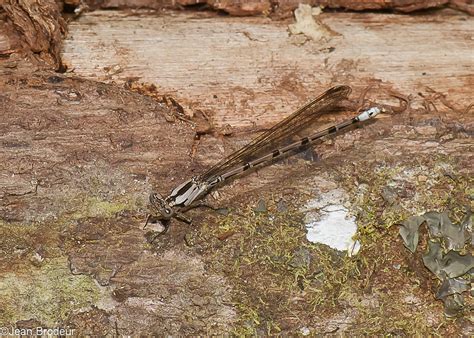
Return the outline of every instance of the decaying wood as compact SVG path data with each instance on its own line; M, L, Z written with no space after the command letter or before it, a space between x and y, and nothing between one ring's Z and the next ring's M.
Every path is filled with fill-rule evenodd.
M162 260L150 253L144 254L144 250L148 245L143 227L144 215L124 215L122 221L105 222L103 210L95 209L96 216L90 219L79 216L85 200L106 199L110 201L120 195L146 208L149 185L150 169L163 178L162 165L170 159L166 154L177 145L173 140L178 134L183 144L177 152L190 146L193 134L186 124L165 122L167 111L163 105L147 97L109 85L51 74L32 74L2 69L0 79L0 159L0 265L3 274L13 271L24 259L16 260L9 244L13 229L5 224L28 223L34 228L41 222L49 225L38 233L26 256L36 251L40 257L52 258L54 246L61 245L70 257L69 262L72 274L91 274L102 285L121 285L112 302L135 297L137 290L145 297L116 308L115 314L107 313L106 320L100 324L101 330L109 332L140 332L157 326L171 333L177 330L189 333L206 332L216 325L224 330L235 315L229 304L228 287L219 275L204 273L201 261L178 251L168 252ZM66 214L77 213L79 217L62 241L53 243L57 237L55 222ZM165 306L151 317L144 305L153 293ZM80 322L78 330L85 332L87 319L73 315L67 319L70 324ZM203 322L195 320L195 315L213 319L203 326ZM204 306L197 309L192 306L196 299L212 307ZM189 160L183 157L181 162L168 165L185 167ZM10 308L2 294L0 306L3 310ZM131 328L129 322L131 317L141 324ZM19 239L29 243L28 235ZM179 289L179 296L170 290ZM170 181L169 189L176 182Z
M413 0L405 1L407 0L375 0L371 1L361 0L318 0L314 5L319 5L326 6L330 8L343 8L353 10L393 10L407 13L417 11L422 9L426 9L440 7L447 5L458 4L463 3L467 5L473 2L470 0L422 0L421 1Z
M65 325L76 328L78 336L159 334L206 335L231 331L242 309L233 302L248 297L256 303L266 303L251 285L234 291L232 282L246 284L253 276L230 282L226 275L242 254L241 245L248 241L238 229L245 211L261 198L303 200L340 186L365 203L381 197L382 188L397 188L393 198L415 207L422 193L434 199L438 193L452 200L454 183L472 176L474 168L472 91L473 87L471 39L474 30L464 14L448 10L414 17L365 13L322 13L313 29L322 25L323 40L313 42L306 34L289 35L287 28L292 21L276 22L266 18L233 18L190 13L161 16L148 12L129 13L105 11L86 13L72 24L63 52L71 73L31 72L28 64L9 53L0 59L0 305L0 323L21 327ZM336 82L354 86L350 111L369 101L401 108L392 110L376 121L315 146L321 160L314 164L296 157L231 181L209 197L210 203L237 209L231 232L226 221L207 211L192 210L196 225L173 224L167 236L152 245L146 241L152 233L143 227L148 210L147 196L152 190L165 194L181 182L197 174L246 142L263 129ZM444 335L471 335L466 320L446 321L431 292L434 281L420 262L400 251L402 246L387 229L388 224L379 225L380 245L391 249L387 265L355 266L354 274L341 276L344 286L355 280L361 283L358 290L347 289L339 308L329 307L336 315L323 311L307 312L303 305L308 291L295 286L290 295L273 289L272 301L287 304L292 311L270 315L280 334L300 332L302 325L311 325L312 332L350 332L359 325L381 320L379 311L397 301L402 303L402 321L411 310L423 324ZM380 209L354 211L378 219L389 209L398 215L398 206L383 202ZM251 222L252 236L272 230L276 219L270 213L259 228ZM323 117L323 122L331 123L354 113L349 111ZM386 181L377 174L395 168L399 177ZM284 265L271 276L272 283L292 267ZM206 224L213 229L224 225L217 237L208 236ZM374 313L367 323L357 322L369 309ZM367 193L380 177L383 183L371 195ZM247 260L241 269L263 266ZM288 259L268 256L271 265ZM257 320L249 324L245 316L243 325L260 328ZM196 229L195 244L186 237ZM35 306L18 306L17 301L32 302ZM317 284L320 271L308 277ZM324 292L331 291L323 285L313 284ZM467 184L459 194L469 195ZM363 280L356 278L370 270ZM229 252L228 257L214 255Z
M11 49L10 46L17 45L17 40L22 40L24 51L39 54L40 60L51 65L57 70L64 70L60 56L60 50L66 27L65 21L61 13L63 5L75 8L75 13L80 13L85 10L116 8L143 8L160 9L167 8L176 9L199 5L204 6L236 16L265 15L282 18L292 16L300 1L268 1L264 0L252 1L197 1L182 0L176 1L126 0L111 0L103 1L89 0L85 1L71 0L60 2L52 0L36 0L32 2L17 0L5 0L1 5L6 12L8 19L0 17L0 24L5 25L7 22L13 26L17 34L5 34L0 26L0 53L7 54L18 48ZM358 11L363 10L391 10L403 12L409 12L446 5L473 15L474 7L471 0L439 0L409 1L399 0L387 1L375 0L369 1L325 0L307 1L311 6L321 6L329 8L346 9Z
M370 85L369 97L381 99L377 88L392 88L411 98L413 106L419 106L423 98L417 94L426 92L428 86L437 92L449 94L450 98L460 110L470 104L474 77L472 73L472 41L473 27L465 15L447 10L428 15L412 17L392 14L323 13L317 17L319 22L314 27L323 38L319 41L313 41L304 34L292 35L288 34L288 25L295 21L275 22L267 18L249 18L209 17L205 15L183 14L175 17L138 15L140 19L126 14L97 11L84 16L70 24L70 33L64 45L64 61L75 74L105 81L125 82L131 80L155 85L158 93L175 97L190 117L196 109L206 112L215 127L221 128L229 124L236 128L269 125L281 119L303 102L335 83L349 83L359 91Z
M293 10L297 8L300 3L308 4L312 6L322 6L334 9L344 9L357 11L372 10L390 10L408 13L424 9L435 8L440 8L444 6L448 6L473 14L474 8L471 0L367 0L311 0L307 1L289 0L272 1L266 0L239 1L229 0L175 0L177 1L165 0L158 1L150 0L107 0L103 1L91 0L87 0L86 2L90 8L100 8L104 9L111 8L145 8L160 9L164 8L177 9L182 9L187 7L203 9L207 7L214 10L219 10L234 16L267 15L278 17L288 17L292 15ZM64 2L78 7L81 3L77 0L68 0Z
M0 80L0 159L0 251L1 277L14 275L24 285L32 273L45 264L52 264L56 258L66 256L68 264L47 265L47 277L59 269L66 271L61 284L82 275L92 279L101 285L101 298L79 309L64 300L53 298L48 302L72 308L63 325L74 325L77 334L143 334L151 332L196 334L228 332L237 317L230 301L231 289L223 277L204 268L201 255L212 254L185 248L182 237L193 228L176 223L159 246L160 254L155 254L150 250L143 224L146 215L147 195L153 189L165 193L190 176L203 170L205 164L221 158L225 143L243 144L251 135L237 135L225 142L209 134L195 159L189 158L194 132L188 122L167 122L167 108L150 98L115 86L67 76L23 73L15 70L2 70ZM430 106L437 105L439 110L408 110L346 134L316 147L324 161L312 166L294 158L291 164L268 167L219 189L218 202L232 207L266 195L283 195L291 188L293 197L308 189L330 189L314 178L355 168L354 180L364 180L365 175L381 167L402 163L410 169L424 164L427 177L435 156L452 157L457 167L453 174L450 164L442 164L453 178L472 175L474 162L471 136L474 120L471 116L442 106L437 93L425 93ZM45 326L54 322L37 319L21 309L16 309L12 323L20 324L16 321L34 320ZM12 311L13 300L3 296L0 300L2 308ZM207 212L196 213L198 228L204 227ZM448 329L463 332L462 324L458 322L446 325ZM321 332L330 324L318 319L315 324ZM298 329L299 322L295 322L284 329L291 333ZM49 318L61 318L55 307ZM417 288L421 294L429 293L429 288ZM436 327L442 323L438 315L434 322ZM49 299L46 290L40 300ZM8 292L9 287L2 287L2 292ZM37 286L38 280L28 282ZM409 279L406 288L414 283Z
M31 52L39 55L42 60L51 65L58 70L62 69L60 53L62 42L66 28L65 20L63 19L59 5L53 0L37 0L33 1L13 0L6 0L2 6L8 16L8 20L19 33L24 46L25 52Z
M7 55L13 53L14 51L12 44L13 37L8 34L8 28L6 24L6 17L5 13L0 10L0 55Z

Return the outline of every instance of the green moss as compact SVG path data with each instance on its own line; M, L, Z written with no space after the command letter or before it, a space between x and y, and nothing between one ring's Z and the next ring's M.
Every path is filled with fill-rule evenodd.
M11 272L0 275L0 324L5 325L12 325L19 320L27 320L33 318L45 325L51 326L66 319L71 312L89 307L97 302L100 297L100 291L97 285L91 277L83 275L73 276L68 267L67 258L61 257L49 261L40 268L36 268L28 272Z
M230 215L219 222L218 227L204 226L200 232L200 243L205 243L206 252L213 252L208 261L211 268L217 271L225 271L226 275L236 291L235 304L240 314L240 318L233 332L238 335L261 334L277 334L287 325L286 321L294 321L293 315L302 319L314 317L323 304L328 312L335 311L339 305L337 299L348 278L357 274L357 263L350 258L345 257L324 245L316 245L306 241L306 232L302 221L303 215L295 209L280 213L276 211L275 203L271 203L269 213L255 213L249 209L237 215ZM234 234L223 241L218 239L224 234L228 234L230 230ZM280 318L290 318L285 321Z
M469 179L462 176L452 179L446 172L455 172L455 165L446 158L434 158L426 161L382 166L377 162L362 163L357 166L339 167L337 180L351 197L351 213L356 216L359 227L357 238L362 244L362 249L356 257L349 257L326 246L308 243L303 222L304 215L297 210L306 201L294 202L293 209L283 213L277 211L276 202L269 202L268 213L255 213L248 207L217 221L215 225L205 225L200 229L195 242L203 251L209 267L219 273L224 273L233 287L235 305L239 313L239 320L233 329L236 335L267 334L276 334L288 328L293 330L301 325L310 326L316 318L329 318L348 310L351 314L350 322L351 331L360 334L415 334L435 330L427 323L432 313L442 314L442 306L435 301L429 291L418 289L412 293L423 300L424 304L419 311L404 301L404 292L420 281L415 281L424 271L413 271L405 267L393 268L399 265L403 246L396 241L397 229L393 226L410 215L431 210L449 210L455 212L463 205L469 205ZM308 264L293 264L302 248L307 250L310 260ZM394 201L388 202L382 192L385 187L394 188ZM374 297L379 304L374 307L363 301ZM394 290L391 294L378 290Z
M345 287L349 294L358 294L357 285L363 285L375 275L383 275L385 279L379 280L380 286L375 287L388 289L394 292L389 295L382 293L377 293L378 303L385 305L373 309L364 305L356 306L358 312L353 334L377 334L382 332L406 335L433 332L433 328L427 325L427 319L431 313L442 313L441 303L434 301L424 303L422 311L416 311L403 301L402 292L413 284L413 271L407 270L397 271L392 268L404 247L395 246L398 227L390 232L391 228L409 216L432 210L439 211L448 211L458 223L465 214L465 207L471 205L467 187L472 185L472 179L462 175L456 175L457 170L453 160L446 157L437 157L418 163L405 163L384 167L370 171L366 170L367 166L357 166L364 168L364 172L354 173L352 166L347 172L342 170L341 178L353 197L352 204L353 211L357 216L359 227L357 236L363 248L359 254L361 273L356 279L351 279ZM384 198L382 192L385 187L393 187L397 192L395 200L389 203ZM364 177L364 182L369 182L362 193L358 190L360 186L354 183L354 177ZM418 279L424 268L420 262L420 271L416 272ZM422 291L416 293L421 297ZM434 295L430 294L430 300Z
M341 169L339 178L348 189L353 198L352 203L353 212L357 215L359 227L358 239L364 244L370 243L378 240L382 231L387 229L412 215L419 214L429 211L441 211L448 210L460 216L465 208L460 206L468 206L472 204L469 200L468 186L472 186L473 179L463 176L452 177L452 172L456 172L454 160L446 157L442 156L434 158L429 158L422 162L408 163L377 167L373 171L365 169L374 165L359 165L364 171L354 173L353 167ZM396 197L394 201L388 202L384 199L383 192L388 187L396 190ZM363 177L363 182L368 182L364 186L365 190L361 191L359 182L354 182L354 177Z

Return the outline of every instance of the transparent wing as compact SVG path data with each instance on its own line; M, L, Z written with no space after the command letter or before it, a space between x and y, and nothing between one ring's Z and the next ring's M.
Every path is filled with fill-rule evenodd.
M340 85L331 88L310 102L303 106L268 130L264 132L245 146L217 163L206 172L199 176L201 181L205 181L213 178L249 161L271 145L277 145L286 139L291 135L306 127L313 120L317 118L326 112L332 107L337 106L338 102L347 98L351 91L350 86Z

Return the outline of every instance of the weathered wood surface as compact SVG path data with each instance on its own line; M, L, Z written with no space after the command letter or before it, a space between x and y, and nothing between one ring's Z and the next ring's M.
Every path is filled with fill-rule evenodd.
M307 326L314 333L338 332L363 334L433 332L448 336L473 334L472 326L464 319L445 321L442 304L432 298L436 283L419 260L404 250L394 228L385 228L401 217L435 209L473 207L470 197L474 159L473 142L474 116L466 107L472 102L472 29L468 17L450 11L414 17L387 15L337 13L321 15L327 42L314 43L301 37L288 37L287 23L261 18L236 19L184 13L164 17L151 13L100 12L87 14L72 24L63 54L73 74L31 73L25 63L12 56L0 60L0 306L0 324L33 326L75 326L79 335L183 334L191 335L228 332L235 325L250 332L294 333ZM322 160L314 164L296 157L245 176L223 187L208 200L213 204L235 208L229 219L201 210L194 210L195 227L174 223L168 235L152 245L146 242L150 229L142 229L147 210L147 195L152 189L164 193L245 143L258 132L334 82L354 85L356 99L368 85L374 85L367 95L374 101L397 104L389 90L410 100L413 107L327 141L315 147ZM343 268L336 255L310 250L311 265L306 276L310 288L302 289L288 261L305 245L304 229L279 222L272 211L262 218L250 211L261 197L268 201L283 199L298 210L308 200L337 187L347 192L351 211L356 215L365 239L361 258L346 262L354 268ZM198 123L204 110L218 130L195 142L193 123ZM192 124L173 117L180 109L154 100L164 94L173 96L191 118ZM219 133L228 122L235 132L228 138ZM315 308L314 298L326 294L327 302ZM153 98L131 91L129 86L151 94ZM279 237L274 232L292 231L293 236ZM326 121L343 118L340 114L326 117ZM280 237L275 253L268 249ZM296 247L285 246L296 238ZM286 289L277 283L289 280ZM323 283L313 276L325 275Z
M360 90L372 84L395 89L416 101L419 93L428 93L428 88L447 95L461 110L471 103L474 83L472 50L473 46L474 26L470 17L449 11L432 14L415 16L342 13L321 14L318 18L327 29L323 30L323 41L308 41L302 36L289 36L287 27L290 22L275 22L265 18L208 18L197 15L158 16L141 13L133 15L111 12L96 12L86 15L71 23L69 36L65 42L63 57L65 62L75 74L108 82L123 82L130 78L156 85L159 93L175 96L190 114L195 110L203 110L211 117L215 126L222 127L227 124L234 127L269 124L279 120L297 106L334 83L348 83ZM370 94L375 98L378 94L374 91Z
M58 71L64 71L61 60L60 51L66 28L65 17L69 20L82 13L100 8L105 9L127 8L170 9L211 9L238 16L243 15L262 15L274 18L287 18L292 16L300 1L226 1L204 0L195 1L183 0L173 1L165 0L161 1L139 0L113 0L107 1L87 0L83 1L75 0L56 1L52 0L36 0L30 1L4 0L0 3L0 55L9 54L13 51L21 51L32 60L37 60L39 65L52 68ZM474 7L471 0L395 0L391 1L379 0L368 1L364 0L315 0L305 2L313 6L321 6L329 8L341 8L353 10L391 10L405 12L410 12L430 8L440 8L447 6L474 15ZM6 27L10 32L6 35L2 26ZM16 46L12 50L10 46Z
M239 260L239 256L251 254L254 247L239 249L240 241L249 242L255 234L246 239L238 230L228 243L206 233L217 226L212 212L194 212L195 227L174 223L168 235L152 246L146 241L148 230L143 230L148 194L153 188L165 193L182 181L223 156L223 149L235 148L251 135L232 137L226 141L211 135L203 137L208 146L199 147L194 161L190 157L194 132L187 122L167 122L168 109L149 98L112 85L50 74L31 75L11 68L1 72L0 109L3 118L0 122L0 216L0 287L1 323L28 327L60 325L75 328L77 334L126 334L167 333L196 334L228 332L239 320L233 302L242 303L248 296L255 307L263 295L261 277L269 278L273 284L280 275L261 276L261 265ZM324 160L314 164L295 158L246 176L221 188L211 203L234 208L244 213L261 198L268 200L282 198L293 204L304 194L303 200L340 186L357 196L352 208L364 220L366 199L382 203L377 215L387 212L415 212L440 207L438 195L447 196L456 205L465 202L451 182L462 182L473 173L472 118L451 112L437 113L411 110L341 136L316 148ZM445 333L469 334L472 330L464 320L445 322L441 303L433 301L432 288L434 282L425 269L405 252L393 229L383 237L385 262L372 272L373 257L380 259L380 249L375 247L363 256L371 263L361 273L374 284L372 297L390 311L402 311L396 318L412 312L419 319L414 328ZM357 323L367 317L344 299L337 307L318 307L317 316L307 311L312 308L311 300L296 285L289 294L273 291L258 316L269 315L286 332L296 332L303 324L315 332L368 330L367 324ZM381 198L381 188L395 189L396 206L387 206ZM228 280L225 273L237 263L243 264L241 277ZM349 280L351 294L358 292L360 280L355 277ZM183 236L194 233L196 243L184 245ZM281 313L275 312L274 298L283 299ZM395 173L387 181L377 173L387 171ZM259 231L271 231L274 225L263 223ZM371 318L384 321L377 307ZM414 279L421 280L423 287L413 289ZM336 315L320 313L321 309L341 312ZM407 294L416 300L415 304L404 302ZM281 229L295 229L301 237L304 231L284 225ZM312 252L312 261L319 262L319 253ZM40 305L32 309L26 305L33 301ZM400 264L404 269L394 270L393 264ZM380 330L389 330L391 324L385 324ZM238 225L242 216L234 214ZM408 279L404 268L411 269ZM15 300L27 304L18 307ZM18 293L31 295L18 298Z
M292 11L301 3L309 4L312 6L322 6L327 8L331 8L363 11L364 10L391 10L403 12L413 12L419 10L433 8L440 8L447 6L473 14L474 10L471 0L308 0L304 1L292 0L254 0L246 1L224 0L163 0L159 1L153 0L87 0L85 3L92 8L112 9L121 8L147 8L160 9L164 8L181 9L188 7L200 8L204 8L208 7L214 10L218 10L231 15L243 16L248 15L270 15L274 17L287 17L292 15ZM82 3L78 0L64 0L66 4L80 7Z
M77 327L79 335L89 330L90 321L95 333L170 332L192 333L205 332L212 329L225 330L236 314L228 304L228 286L219 275L206 273L199 258L172 248L159 260L151 251L143 228L150 185L150 170L158 169L157 176L165 179L162 169L176 167L175 158L166 155L174 149L178 152L188 147L194 135L184 124L166 123L167 108L147 97L108 85L75 78L66 78L52 74L33 74L9 68L0 70L0 202L0 323L15 325L24 320L34 319L39 326L50 327L59 321L65 326ZM34 290L43 305L32 311L27 304L36 297L20 297L21 306L17 306L18 293L27 293ZM83 315L76 307L80 304L100 306ZM211 306L195 307L192 300L198 299ZM105 289L110 283L117 292L113 294ZM104 307L115 307L114 313L103 311ZM97 284L88 277L75 277L71 273L93 277ZM84 283L90 285L84 289L73 283ZM58 311L56 305L67 308L66 312ZM64 288L72 287L73 291L63 293ZM170 177L170 189L176 182ZM208 318L207 323L196 318ZM112 305L119 301L123 306ZM106 221L112 215L113 222Z

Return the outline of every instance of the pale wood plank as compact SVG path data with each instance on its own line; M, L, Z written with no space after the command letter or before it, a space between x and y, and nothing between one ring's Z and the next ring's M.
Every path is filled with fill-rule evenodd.
M329 35L326 42L309 41L301 45L301 36L289 36L287 25L293 21L278 22L265 18L236 18L184 13L162 16L152 12L140 12L134 15L121 12L99 11L87 14L69 25L69 38L65 41L63 58L78 75L105 81L122 82L131 77L138 77L141 81L157 85L161 93L175 95L188 110L203 109L213 117L215 125L249 126L253 123L270 124L280 119L298 105L334 83L348 83L360 88L375 82L387 84L409 96L426 91L426 86L447 94L462 107L470 103L474 83L473 66L474 26L469 16L445 9L435 14L411 16L367 13L324 13L318 17L334 34Z

